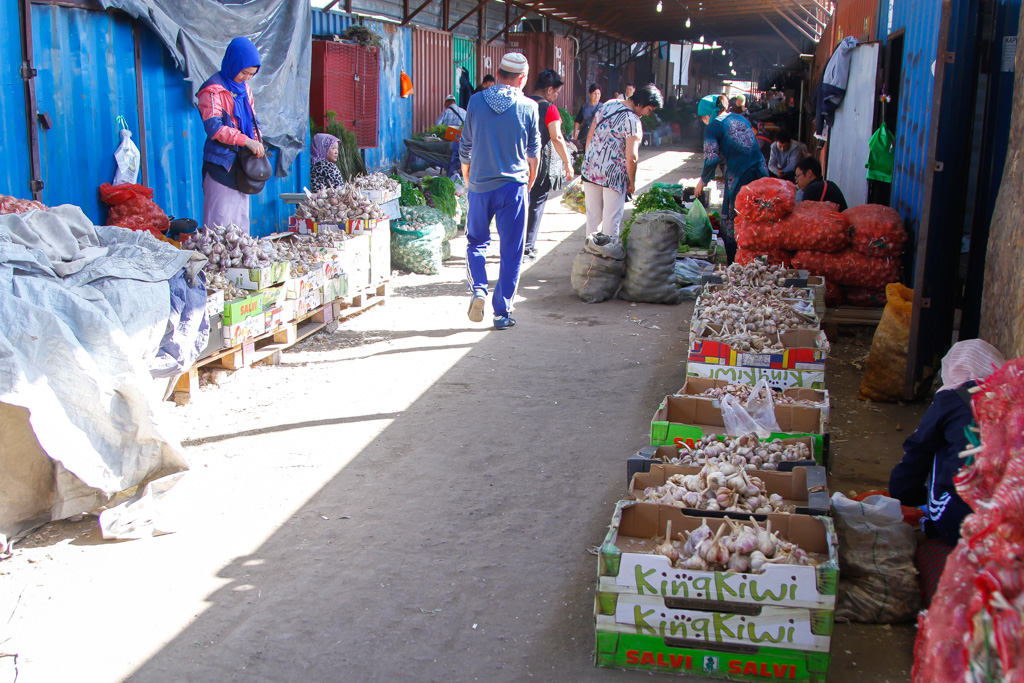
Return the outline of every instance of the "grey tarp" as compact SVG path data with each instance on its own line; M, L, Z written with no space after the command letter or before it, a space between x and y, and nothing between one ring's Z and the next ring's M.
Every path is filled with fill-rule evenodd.
M304 149L309 122L309 93L312 46L312 13L309 0L249 0L243 4L211 0L98 0L105 9L119 9L141 20L159 36L192 86L194 96L202 84L219 69L225 49L233 37L244 36L250 38L259 50L262 62L258 75L250 82L254 95L256 113L262 123L265 140L280 151L277 157L277 175L286 176L296 156Z
M180 250L143 231L94 226L78 207L60 206L48 210L0 216L0 482L0 534L14 535L32 524L96 509L135 487L188 469L176 445L166 440L154 419L149 398L154 392L152 373L160 364L158 350L167 332L172 296L169 282L184 270L193 276L206 260L194 252Z

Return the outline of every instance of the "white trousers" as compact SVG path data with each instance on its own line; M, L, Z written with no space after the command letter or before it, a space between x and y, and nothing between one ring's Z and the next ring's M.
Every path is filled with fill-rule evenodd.
M583 186L585 198L588 234L600 231L608 235L618 238L620 233L625 202L625 193L603 187L593 183L584 181Z

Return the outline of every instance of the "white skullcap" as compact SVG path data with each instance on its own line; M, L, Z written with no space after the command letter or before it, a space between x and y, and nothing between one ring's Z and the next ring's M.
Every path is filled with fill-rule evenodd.
M521 74L528 70L528 63L527 59L523 54L515 52L505 53L500 63L499 69L509 73Z

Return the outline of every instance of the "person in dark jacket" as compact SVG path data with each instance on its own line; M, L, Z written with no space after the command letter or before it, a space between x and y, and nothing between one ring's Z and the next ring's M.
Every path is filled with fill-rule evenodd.
M573 136L576 141L577 146L581 151L585 149L589 131L594 118L601 105L601 90L597 83L592 83L588 89L588 98L581 106L575 117Z
M958 455L969 448L965 430L974 420L970 402L970 389L997 369L1004 361L1002 354L988 343L976 339L956 343L942 361L943 387L939 390L917 429L904 443L904 456L890 475L889 493L904 505L917 507L927 504L927 515L921 526L928 537L939 537L954 546L960 537L960 526L971 509L957 493L953 480L964 462Z
M800 189L797 201L829 201L838 205L840 211L845 211L848 207L847 201L840 188L834 182L822 180L822 168L819 162L813 158L807 157L798 162L794 174L794 180Z
M475 89L473 94L480 92L489 88L496 83L495 77L491 74L486 74L483 78L481 82Z

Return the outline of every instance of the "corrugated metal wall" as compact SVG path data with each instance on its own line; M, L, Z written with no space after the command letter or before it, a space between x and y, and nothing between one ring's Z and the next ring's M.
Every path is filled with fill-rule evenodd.
M325 12L320 10L312 10L312 35L316 37L320 37L328 39L335 35L339 35L344 32L347 28L356 22L355 18L350 15L332 11Z
M54 121L51 130L39 130L44 183L43 202L52 205L67 203L78 204L93 221L102 222L108 211L99 198L98 185L112 180L115 168L114 152L120 140L114 117L123 114L139 145L139 120L136 96L133 25L129 17L122 13L37 5L32 7L34 56L39 73L36 82L39 112L46 111ZM201 165L205 133L187 84L157 36L139 24L135 29L140 32L142 79L145 101L148 183L153 187L155 201L171 216L202 218ZM308 154L301 154L288 178L271 178L263 192L251 199L251 231L259 236L283 229L291 212L279 199L279 193L300 191L308 172ZM28 157L27 135L4 138L5 165ZM4 121L14 117L14 105L2 99ZM27 186L28 171L22 172Z
M452 38L451 34L428 28L416 27L412 29L412 77L414 92L412 96L413 102L413 132L421 131L435 123L443 107L443 101L451 86L453 66Z
M497 40L491 43L487 43L485 39L479 46L479 59L480 67L478 72L481 79L484 75L489 74L496 76L499 64L504 54L508 51L506 45L502 42Z
M48 131L40 125L40 153L44 185L42 200L46 205L77 204L94 221L105 219L106 209L99 199L98 185L112 181L117 166L113 155L120 141L116 117L124 115L137 143L139 136L134 60L134 41L131 21L126 14L34 5L32 9L33 48L38 76L36 80L37 106L39 111L48 113L54 124Z
M384 46L381 52L382 57L379 90L379 146L375 149L364 149L364 156L368 170L384 170L399 164L405 152L404 140L413 134L413 96L404 99L400 97L400 73L404 69L407 74L413 74L412 57L412 29L388 23L365 21L366 26L384 37Z
M847 36L855 36L861 43L875 39L879 0L843 0L837 4L835 12L833 16L836 22L836 30L835 42L837 43Z
M459 67L465 68L468 72L470 82L474 88L478 85L476 45L476 40L459 35L453 37L453 59L454 63L453 74L453 85L452 92L458 99L460 86L459 79Z
M29 184L31 173L30 164L24 83L19 72L22 60L18 2L0 2L0 138L3 142L3 161L0 165L0 193L21 198L32 198Z
M894 5L892 32L905 29L903 71L900 93L896 151L893 177L891 205L903 215L907 228L916 237L923 199L929 123L931 119L932 109L931 103L934 84L932 64L936 56L941 0L899 0Z

